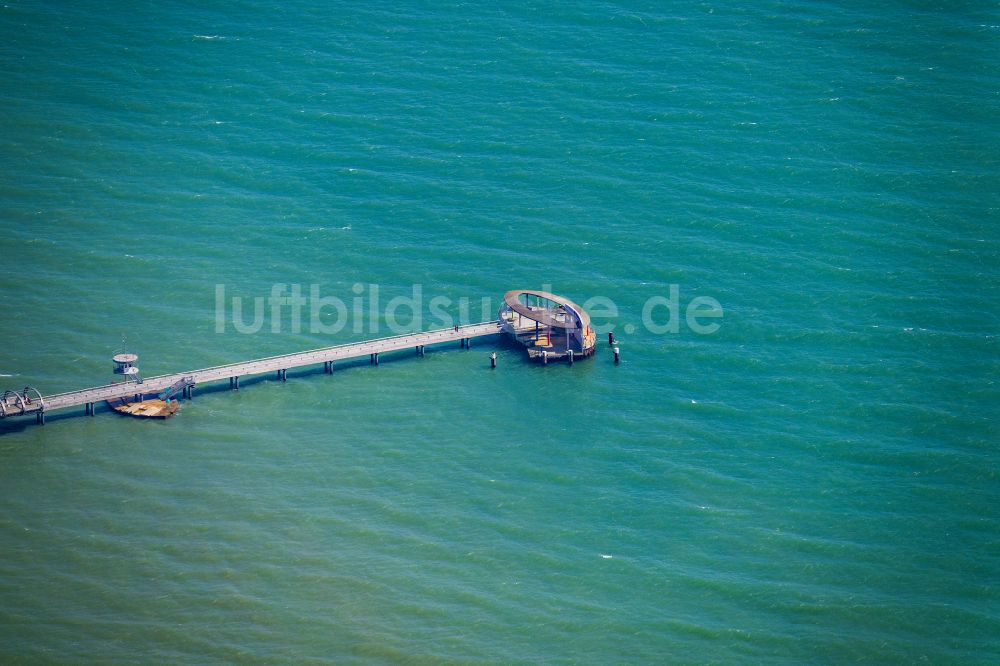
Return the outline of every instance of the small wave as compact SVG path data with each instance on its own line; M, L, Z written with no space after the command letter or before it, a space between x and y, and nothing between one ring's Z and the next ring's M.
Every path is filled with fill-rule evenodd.
M0 373L0 377L2 377L7 378L16 376L17 375L11 374L6 374Z
M228 39L224 36L218 35L198 35L194 35L194 39L201 40L207 40L205 41L214 40L224 40Z

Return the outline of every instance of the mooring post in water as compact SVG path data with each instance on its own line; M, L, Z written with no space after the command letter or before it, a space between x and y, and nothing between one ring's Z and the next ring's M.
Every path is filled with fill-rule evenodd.
M568 351L568 362L571 366L574 362L574 352L572 349Z
M543 365L547 365L548 356L548 352L544 349L542 352L542 359Z
M615 337L613 332L609 332L608 335L608 341L609 345L613 346L615 343Z
M233 386L234 390L239 390L239 382L240 376L236 376L232 378Z
M373 354L373 361L374 365L378 366L379 364L379 353L377 352Z
M491 352L490 356L491 368L496 368L497 366L497 356L495 351Z
M615 346L613 350L614 356L614 363L618 365L620 358L620 352L619 347Z

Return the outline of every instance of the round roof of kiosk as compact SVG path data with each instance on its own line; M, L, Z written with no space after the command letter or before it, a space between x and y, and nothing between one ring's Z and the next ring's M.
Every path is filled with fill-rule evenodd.
M131 363L137 361L138 357L136 354L126 353L121 353L113 356L112 360L117 363Z
M578 305L568 299L549 292L534 290L511 290L504 294L504 303L521 316L554 328L569 329L574 329L578 327L576 321L559 321L551 317L545 310L532 310L520 302L520 295L529 295L542 298L561 306L572 315L574 314L579 318L581 329L590 326L590 319L588 314Z

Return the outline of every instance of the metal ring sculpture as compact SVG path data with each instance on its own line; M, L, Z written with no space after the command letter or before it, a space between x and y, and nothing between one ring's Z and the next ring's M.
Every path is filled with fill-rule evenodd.
M39 409L43 411L45 406L43 397L41 393L36 388L29 386L25 386L22 392L22 395L27 401L32 399L28 396L29 392L33 392L36 397Z
M0 406L2 406L4 416L7 416L9 412L7 409L15 404L18 406L20 415L25 413L25 403L23 397L15 391L7 390L0 399ZM12 404L10 400L12 396L16 401Z

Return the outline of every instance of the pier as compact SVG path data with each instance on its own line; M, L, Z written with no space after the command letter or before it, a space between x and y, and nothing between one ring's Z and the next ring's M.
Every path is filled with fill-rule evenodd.
M96 402L130 398L139 399L140 395L182 389L184 397L192 398L194 385L229 379L231 389L238 389L240 378L274 373L277 380L287 380L287 370L323 364L324 373L332 373L334 362L369 356L370 364L378 365L380 353L412 349L417 356L424 356L426 346L458 341L462 348L470 348L471 339L501 334L503 322L495 320L488 322L338 345L317 349L147 378L139 381L128 381L51 395L43 395L29 386L19 392L8 390L0 398L0 418L34 414L38 423L43 424L46 413L54 410L84 406L86 415L94 415ZM129 375L130 361L122 354L121 361L117 355L114 360L122 366L120 374Z

